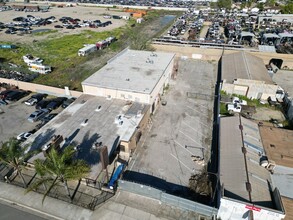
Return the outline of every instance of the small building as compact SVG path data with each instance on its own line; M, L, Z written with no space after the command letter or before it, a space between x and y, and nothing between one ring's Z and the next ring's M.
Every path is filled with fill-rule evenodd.
M224 117L220 119L220 135L219 158L220 162L219 171L219 179L221 188L219 193L220 203L217 217L223 219L255 219L280 220L286 217L278 188L274 187L271 180L269 170L261 165L265 154L260 135L258 124L240 116L234 116L232 117Z
M126 49L112 59L102 68L82 82L82 86L84 94L106 97L109 99L121 99L121 100L137 102L151 105L151 112L153 112L160 100L160 97L163 93L165 88L168 84L172 73L175 54L170 53L143 51L139 51Z
M239 52L235 53L229 54L223 56L221 61L222 69L221 71L222 75L222 90L223 90L230 94L236 94L246 96L249 98L254 99L266 100L270 97L276 97L278 87L272 80L261 58L255 56L245 52Z

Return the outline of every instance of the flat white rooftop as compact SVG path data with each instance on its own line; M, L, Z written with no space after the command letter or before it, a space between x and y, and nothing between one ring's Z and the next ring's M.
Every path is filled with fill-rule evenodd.
M82 86L86 85L104 88L147 94L150 94L157 84L164 73L166 69L172 61L175 55L174 53L153 52L147 51L142 51L130 50L128 49L123 51L111 60L108 63L108 64L82 82Z

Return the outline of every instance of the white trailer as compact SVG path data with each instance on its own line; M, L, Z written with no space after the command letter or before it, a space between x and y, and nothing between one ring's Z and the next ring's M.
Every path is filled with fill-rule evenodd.
M28 66L29 66L29 70L33 72L36 72L42 74L46 74L51 72L52 71L50 66L48 66L40 64L33 63L29 63Z
M87 45L79 50L78 52L78 56L86 56L91 53L97 50L97 46L94 44L91 44Z

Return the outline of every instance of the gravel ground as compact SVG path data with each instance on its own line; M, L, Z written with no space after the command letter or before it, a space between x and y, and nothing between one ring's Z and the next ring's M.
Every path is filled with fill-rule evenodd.
M28 15L38 16L42 18L46 18L51 16L55 16L58 22L53 23L49 25L38 27L31 27L35 30L40 29L45 29L58 30L58 32L39 36L29 34L21 36L16 34L13 35L4 33L6 29L2 30L0 33L0 41L18 43L26 43L31 42L34 40L42 40L47 38L56 37L60 37L64 35L78 34L84 30L88 30L100 32L107 31L120 27L125 25L127 21L123 19L107 19L103 18L103 14L120 15L118 16L128 15L129 17L129 13L108 10L105 8L89 7L79 6L74 7L70 7L60 8L54 7L49 9L49 12L33 12L15 11L13 10L0 12L0 21L4 23L8 23L13 22L13 19L20 16L25 17ZM75 18L79 18L82 22L82 20L100 20L103 22L109 20L113 23L110 25L105 27L93 28L85 27L73 29L58 29L54 28L55 25L59 25L63 24L58 20L64 16Z

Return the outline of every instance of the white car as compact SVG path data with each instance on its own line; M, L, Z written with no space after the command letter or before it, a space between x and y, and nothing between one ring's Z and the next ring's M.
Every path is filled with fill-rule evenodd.
M26 102L25 100L25 104L31 106L35 105L38 101L38 100L34 98L32 98L28 99Z
M24 140L22 141L26 140L28 140L26 139L32 135L33 134L28 132L24 132L22 133L17 136L17 140Z

